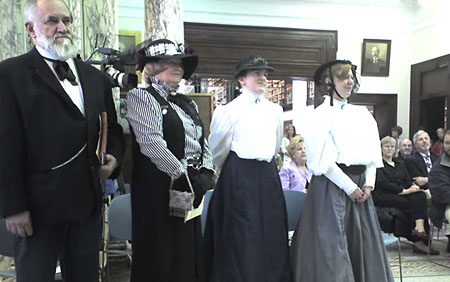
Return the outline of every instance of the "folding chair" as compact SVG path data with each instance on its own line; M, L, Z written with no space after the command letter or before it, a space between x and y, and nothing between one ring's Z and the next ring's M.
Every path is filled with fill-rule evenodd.
M306 193L300 192L301 191L287 190L283 190L284 195L286 203L286 206L288 218L288 231L294 231L297 225L300 218L301 212L303 208L304 202L306 198Z
M202 234L204 234L206 222L207 215L209 203L212 196L212 194L214 190L208 190L205 195L204 198L203 209L201 217L202 230Z
M383 233L382 236L384 246L386 246L390 245L394 243L397 243L398 252L399 262L400 281L402 282L402 270L401 253L400 238L393 235L391 235Z
M116 196L111 202L108 209L109 236L121 240L127 241L131 240L132 219L131 212L131 201L130 194L123 194L125 195ZM108 254L116 254L125 255L132 261L131 251L127 250L108 250Z

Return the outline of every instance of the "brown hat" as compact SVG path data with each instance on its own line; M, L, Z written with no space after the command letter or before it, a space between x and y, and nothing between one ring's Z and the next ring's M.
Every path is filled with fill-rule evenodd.
M239 61L236 66L235 71L235 75L234 73L235 79L239 77L243 71L250 70L254 70L263 69L268 71L269 72L273 72L274 70L272 67L268 66L268 61L259 55L252 55L248 57Z
M188 79L196 69L198 63L198 59L197 55L187 52L183 44L176 44L170 40L166 39L160 39L152 41L147 40L138 45L136 54L135 56L137 65L137 69L141 71L144 69L146 63L152 61L156 61L160 59L169 59L174 58L181 59L182 64L184 72L183 77L184 79Z

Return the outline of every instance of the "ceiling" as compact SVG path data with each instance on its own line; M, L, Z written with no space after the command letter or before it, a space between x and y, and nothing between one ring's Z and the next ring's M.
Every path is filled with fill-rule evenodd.
M326 4L331 5L335 4L337 5L360 6L372 6L385 7L396 8L411 9L415 9L419 7L418 0L282 0L283 4L298 4L302 3L309 4ZM246 0L245 2L265 3L270 4L280 4L280 1L272 0ZM240 2L243 0L218 0L223 1L229 2L231 1Z

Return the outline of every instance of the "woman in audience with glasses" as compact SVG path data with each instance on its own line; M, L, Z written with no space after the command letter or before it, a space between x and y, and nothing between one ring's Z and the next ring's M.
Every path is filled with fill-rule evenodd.
M383 166L380 149L377 124L367 108L352 105L347 102L347 98L358 89L359 85L356 75L356 67L350 61L338 60L324 64L316 70L314 80L320 91L328 94L321 105L312 111L302 131L305 142L308 164L314 175L310 184L298 226L295 231L291 248L291 259L294 282L311 281L332 281L337 282L360 281L372 282L379 281L394 282L372 200L370 196L375 183L376 168Z
M410 216L411 222L409 225L406 221L405 226L400 227L402 230L407 229L406 233L411 233L404 237L414 242L413 252L425 254L429 252L433 255L439 254L439 252L428 247L425 243L428 243L428 236L425 231L425 222L427 219L427 208L426 195L420 187L414 184L402 159L394 158L396 146L396 141L393 137L386 136L381 141L381 148L384 167L377 168L375 189L373 193L373 199L375 206L382 207L394 207L405 211Z

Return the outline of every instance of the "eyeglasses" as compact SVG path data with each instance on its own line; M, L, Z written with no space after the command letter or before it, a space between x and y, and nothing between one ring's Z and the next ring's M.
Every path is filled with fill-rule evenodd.
M383 148L390 149L395 149L396 146L394 145L383 145Z

